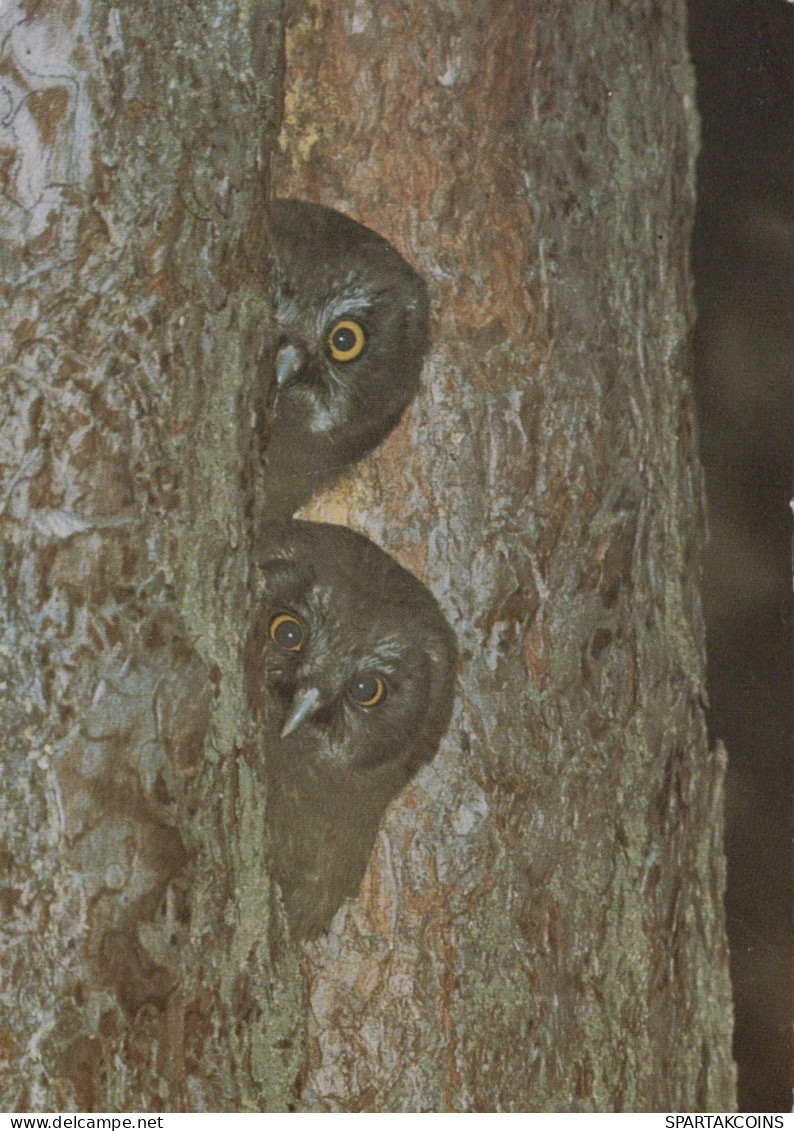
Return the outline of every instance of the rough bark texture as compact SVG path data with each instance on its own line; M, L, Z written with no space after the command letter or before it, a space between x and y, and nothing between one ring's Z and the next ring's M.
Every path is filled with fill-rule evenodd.
M311 197L349 211L393 240L434 286L437 341L420 398L383 450L313 512L363 528L430 584L456 626L463 652L458 708L444 750L393 807L361 892L323 941L303 947L307 1035L297 962L268 907L259 752L242 703L239 650L254 582L248 552L258 522L256 468L267 400L266 154L279 79L280 15L277 3L29 3L3 9L4 301L0 430L2 744L0 1071L8 1109L201 1110L697 1110L731 1107L730 1012L722 915L722 758L707 751L702 713L703 648L697 591L701 488L695 462L685 342L692 313L687 258L696 131L681 5L523 2L310 4L296 11L287 56L286 115L276 192Z
M392 810L361 893L340 928L305 954L311 1008L301 1101L316 1110L701 1110L732 1107L731 1014L723 920L722 755L708 752L703 719L703 637L698 592L703 489L696 463L687 342L692 312L688 259L696 127L682 4L533 3L492 0L472 7L352 2L303 8L288 37L285 118L275 191L339 206L391 238L435 287L436 343L421 396L400 429L358 474L310 512L363 528L429 583L454 622L464 651L458 708L444 751Z
M284 1108L295 1069L288 1061L299 983L269 952L261 792L253 783L238 656L251 586L248 548L256 521L254 416L264 420L270 368L267 246L268 150L276 124L283 38L278 2L167 4L134 0L117 8L100 0L5 4L2 48L4 365L0 390L2 505L2 837L3 979L0 991L3 1109L108 1110Z

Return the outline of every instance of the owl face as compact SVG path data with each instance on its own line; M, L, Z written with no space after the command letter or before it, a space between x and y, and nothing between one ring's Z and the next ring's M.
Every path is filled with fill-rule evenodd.
M274 309L279 343L276 363L277 391L271 437L267 453L269 474L275 485L275 517L290 514L322 485L374 447L390 432L417 390L423 360L428 344L428 299L423 281L385 239L340 213L308 202L281 200L271 204Z
M367 539L344 527L293 521L266 525L258 551L264 593L252 619L246 650L246 689L250 708L263 730L269 843L272 866L293 935L309 938L327 929L344 898L357 893L385 808L420 766L432 758L449 721L454 691L456 652L454 636L431 594L420 582Z
M455 638L428 589L368 540L343 527L295 522L267 527L263 549L264 600L257 619L257 713L267 729L272 754L293 764L306 758L317 767L349 772L385 765L399 768L405 779L433 754L450 715L455 665Z

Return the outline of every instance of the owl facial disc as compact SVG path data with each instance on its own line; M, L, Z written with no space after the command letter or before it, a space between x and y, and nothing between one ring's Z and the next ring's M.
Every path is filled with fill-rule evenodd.
M272 299L278 350L275 362L276 391L263 456L264 509L269 519L285 519L374 448L390 433L418 390L423 360L429 345L429 299L424 281L385 238L337 211L307 201L277 200L271 202Z

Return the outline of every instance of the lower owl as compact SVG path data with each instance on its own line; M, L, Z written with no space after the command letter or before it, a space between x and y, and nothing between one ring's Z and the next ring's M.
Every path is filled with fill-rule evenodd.
M252 621L247 647L246 670L248 702L263 731L268 792L267 813L274 875L279 884L293 936L312 937L326 929L343 900L358 893L384 810L421 766L431 760L447 727L453 704L457 659L455 636L428 589L369 540L345 527L289 520L266 526L258 553L264 593Z
M277 338L276 374L277 389L264 473L265 508L270 519L284 519L388 436L417 391L428 342L429 303L424 281L385 238L339 212L307 201L277 200L271 202L271 242L273 262L273 299Z

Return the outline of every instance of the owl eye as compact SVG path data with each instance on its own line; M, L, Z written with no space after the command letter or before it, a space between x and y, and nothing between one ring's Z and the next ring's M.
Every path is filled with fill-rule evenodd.
M333 325L327 337L327 345L332 358L337 361L346 362L356 359L361 353L365 344L365 335L362 326L354 320L341 320Z
M351 698L360 706L367 708L375 706L382 701L386 693L386 688L384 682L379 676L368 673L363 673L356 676L348 686L348 692Z
M302 648L304 637L304 631L299 621L293 616L289 614L278 614L271 620L268 631L271 639L278 647L285 651L294 652L299 652Z

